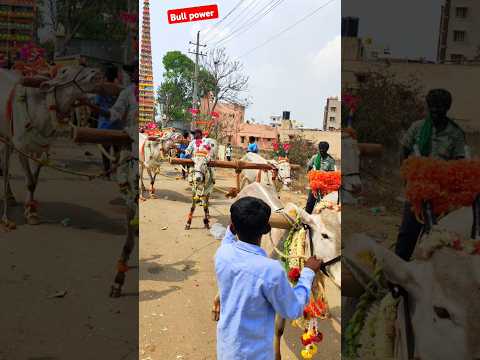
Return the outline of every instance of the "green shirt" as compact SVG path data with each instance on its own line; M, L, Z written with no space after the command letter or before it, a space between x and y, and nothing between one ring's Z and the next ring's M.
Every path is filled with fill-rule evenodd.
M320 156L320 167L317 169L315 166L315 160L318 154L316 154L312 156L307 165L308 169L314 168L315 170L328 171L335 171L335 160L331 156L327 154L326 158L324 158Z
M462 129L457 124L452 121L449 121L446 127L440 131L437 131L433 125L431 142L432 141L430 157L446 160L452 160L456 158L465 157L465 135ZM418 142L420 131L425 121L426 120L419 120L412 124L404 136L401 143L410 153L414 153L414 147Z

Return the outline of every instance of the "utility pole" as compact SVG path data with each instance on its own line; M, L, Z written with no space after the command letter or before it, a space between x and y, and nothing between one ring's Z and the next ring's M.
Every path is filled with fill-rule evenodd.
M196 46L195 52L188 52L191 54L195 54L195 71L194 78L193 101L193 109L198 110L199 104L198 91L199 85L198 87L199 64L199 56L206 56L206 54L200 52L200 46L205 47L207 46L200 44L200 30L197 33L197 38L196 43L189 42L189 44ZM197 115L196 111L193 115L193 120L191 124L191 130L194 130L194 123L197 119Z

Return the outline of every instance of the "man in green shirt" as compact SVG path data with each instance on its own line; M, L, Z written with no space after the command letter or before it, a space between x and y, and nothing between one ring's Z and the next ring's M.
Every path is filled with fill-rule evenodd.
M313 170L330 171L335 171L335 161L332 156L328 153L329 147L329 143L323 141L319 143L318 149L318 153L314 155L310 159L307 164L307 171ZM317 200L310 189L307 202L305 209L307 213L311 214L316 204Z
M453 160L460 159L465 157L465 135L462 129L454 121L446 116L451 106L452 100L451 94L447 90L441 89L433 89L427 95L426 99L428 110L428 114L426 118L422 120L414 122L409 128L401 142L402 147L401 162L412 155L429 157L446 160ZM402 258L408 261L413 253L419 236L422 230L423 225L419 223L411 209L411 204L407 201L404 209L403 218L398 235L395 252Z

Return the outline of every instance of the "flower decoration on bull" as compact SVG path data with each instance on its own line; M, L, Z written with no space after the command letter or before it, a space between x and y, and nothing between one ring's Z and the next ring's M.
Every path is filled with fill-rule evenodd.
M312 359L318 350L317 346L323 339L323 335L318 329L318 320L327 318L328 308L323 294L319 291L315 294L311 294L308 305L304 307L303 316L291 322L293 326L303 328L304 332L300 338L301 343L304 347L301 351L301 355L303 359ZM288 278L293 287L296 285L304 265L305 252L306 248L307 232L305 228L298 217L293 226L284 243L284 253L285 251L284 263Z
M308 175L309 184L314 196L318 197L318 195L324 196L332 192L340 190L341 184L341 172L337 171L328 172L316 170L311 170Z
M423 222L422 215L423 203L428 202L431 204L434 216L440 217L458 208L471 206L480 192L480 160L463 160L449 161L420 157L412 157L404 161L401 170L401 175L407 181L406 192L406 196L412 205L413 211L419 220Z

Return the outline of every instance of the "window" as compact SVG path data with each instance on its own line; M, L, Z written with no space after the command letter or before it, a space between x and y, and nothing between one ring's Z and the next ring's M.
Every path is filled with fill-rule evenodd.
M465 31L454 30L454 41L457 42L461 42L465 41Z
M241 136L241 143L244 144L245 142L245 136Z
M456 17L459 18L465 18L467 17L468 9L467 7L456 7Z
M330 117L329 121L330 119L330 122L335 122L336 120L336 118L334 117Z
M336 107L331 107L330 110L332 112L336 112Z

